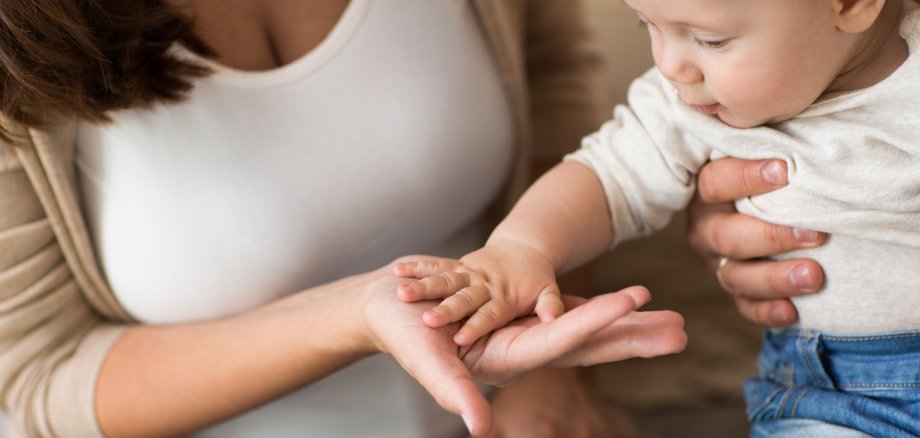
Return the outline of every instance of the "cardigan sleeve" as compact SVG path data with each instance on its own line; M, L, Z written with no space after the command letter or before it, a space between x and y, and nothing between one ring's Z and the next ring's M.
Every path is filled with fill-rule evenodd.
M15 435L31 437L58 436L102 436L95 417L94 398L97 375L110 348L122 332L123 326L106 322L87 301L65 259L50 222L28 177L11 145L0 142L0 407L9 417Z
M564 154L577 149L583 137L595 131L608 117L609 109L607 88L603 73L604 60L599 43L586 18L586 12L582 1L528 0L524 30L526 72L529 91L532 128L533 155L535 159L558 161Z

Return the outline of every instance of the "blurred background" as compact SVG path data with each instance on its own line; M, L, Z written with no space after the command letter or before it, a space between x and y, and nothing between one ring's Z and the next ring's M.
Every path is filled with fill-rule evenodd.
M668 309L677 311L685 317L689 343L682 354L662 358L633 360L596 367L591 372L602 395L612 408L624 411L635 423L641 437L742 437L748 434L741 387L743 380L756 372L756 355L760 345L760 329L742 319L728 296L705 269L703 260L689 249L684 236L685 219L682 215L675 218L666 230L651 237L627 243L578 274L590 278L586 283L596 292L607 292L638 284L648 287L655 299L645 309ZM610 106L624 102L629 83L653 65L646 29L638 27L637 17L618 0L586 0L589 18L604 46L610 90Z

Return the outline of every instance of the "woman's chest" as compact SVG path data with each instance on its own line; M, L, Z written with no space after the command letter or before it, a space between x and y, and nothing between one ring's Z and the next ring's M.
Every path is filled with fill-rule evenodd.
M253 76L226 69L197 86L187 103L119 114L113 126L80 128L78 156L89 220L105 271L118 297L135 316L152 321L173 321L211 317L242 310L314 284L373 267L405 253L432 249L472 225L498 194L510 172L513 153L512 115L498 74L470 11L450 11L442 4L426 13L441 21L437 27L411 29L412 15L379 15L371 8L336 51L325 52L320 60L306 58L291 67ZM406 32L383 32L408 27Z

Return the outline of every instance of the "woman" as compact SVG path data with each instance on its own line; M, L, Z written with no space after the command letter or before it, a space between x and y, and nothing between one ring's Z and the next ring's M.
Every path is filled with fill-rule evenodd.
M462 425L433 415L429 400L390 359L375 356L300 391L294 391L379 350L390 353L449 410L464 417L477 435L489 430L489 409L463 365L492 383L505 384L545 364L571 365L680 350L683 340L679 317L655 313L640 335L624 336L619 356L589 357L581 352L601 351L617 314L602 309L612 306L626 313L642 302L643 292L608 297L583 306L585 316L599 325L566 337L570 345L537 354L498 337L460 357L443 336L412 326L420 310L392 300L397 281L383 265L400 254L421 251L450 255L475 243L483 212L511 181L523 181L530 143L527 104L546 107L535 120L557 126L540 147L544 152L573 143L597 122L596 61L576 10L546 2L520 7L495 3L327 1L305 2L75 3L52 1L3 3L4 129L9 141L3 148L4 249L3 334L7 361L3 367L4 408L11 411L15 427L27 435L167 435L191 433L220 436L255 434L442 435ZM527 96L523 53L515 35L526 15L528 34L527 72L544 92ZM407 174L398 164L411 159L427 161L438 170L430 174ZM451 205L431 203L425 190L455 190ZM415 207L429 213L425 221L412 222L398 212ZM629 348L629 339L648 339L647 347ZM559 319L559 334L578 327ZM551 83L568 91L549 93Z
M456 256L476 243L484 211L500 193L509 199L526 178L525 165L535 153L549 158L573 145L600 120L596 58L578 13L570 2L532 1L525 6L499 2L382 2L330 0L311 2L75 2L20 0L0 4L4 144L0 148L1 234L0 338L5 349L0 371L3 404L18 431L29 436L210 434L216 436L270 434L430 435L457 432L458 422L439 420L405 374L383 355L351 364L378 351L389 353L449 411L463 416L472 432L482 435L489 429L489 412L465 367L490 383L507 384L544 365L567 366L674 352L684 346L679 317L666 313L631 313L647 295L637 290L599 297L552 324L535 326L525 319L458 357L447 335L413 326L424 307L397 304L387 262L411 251ZM567 344L540 353L523 347L551 333L565 334ZM431 173L406 175L400 161L427 160ZM400 211L423 208L425 222L409 223ZM431 204L447 190L457 195L450 205Z

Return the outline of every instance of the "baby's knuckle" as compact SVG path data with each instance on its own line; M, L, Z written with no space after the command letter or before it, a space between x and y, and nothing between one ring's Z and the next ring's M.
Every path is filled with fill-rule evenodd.
M456 283L454 278L453 277L450 273L447 273L443 274L438 277L443 284L443 286L449 290L452 290L455 286Z
M484 306L479 308L477 312L483 320L493 324L500 322L501 318L497 310L490 306Z
M465 288L464 290L460 291L453 295L455 296L462 299L468 307L472 307L472 306L476 305L476 302L470 294Z

